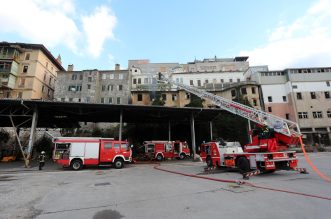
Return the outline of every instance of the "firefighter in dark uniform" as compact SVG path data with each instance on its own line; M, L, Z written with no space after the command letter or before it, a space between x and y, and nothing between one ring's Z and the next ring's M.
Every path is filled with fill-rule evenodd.
M42 170L42 168L45 164L45 153L46 152L42 151L38 158L39 162L39 170Z

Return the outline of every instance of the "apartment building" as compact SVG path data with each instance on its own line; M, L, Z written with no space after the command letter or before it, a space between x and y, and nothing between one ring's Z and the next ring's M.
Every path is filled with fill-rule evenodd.
M266 111L283 118L298 122L305 141L307 143L317 143L330 145L331 140L331 99L330 95L331 91L331 67L323 67L321 68L293 68L277 71L249 70L247 75L249 79L261 84L261 88L263 95L263 99Z
M120 70L120 66L117 64L114 70L96 70L98 69L90 70L74 71L73 65L68 65L68 71L62 71L58 72L58 78L56 82L55 99L56 101L69 102L99 103L106 104L127 104L131 102L130 99L129 72L128 70Z
M159 71L177 82L197 87L230 99L236 99L240 97L248 100L251 105L257 108L261 107L259 95L259 86L255 83L245 84L244 74L250 66L247 61L248 57L239 57L222 59L214 58L210 59L196 60L187 64L169 63L150 63L149 60L141 60L129 61L129 66L132 73L132 88L131 92L133 104L142 105L151 105L156 98L163 100L165 106L178 107L183 107L190 103L190 94L173 86L166 84L157 83L155 77ZM208 100L204 102L204 107L214 107ZM254 93L251 93L252 89Z
M12 43L4 42L0 42L0 98L10 98L33 99L37 99L52 100L54 95L55 83L57 75L57 71L65 71L61 64L61 59L60 55L56 60L54 57L46 48L44 45L40 44Z

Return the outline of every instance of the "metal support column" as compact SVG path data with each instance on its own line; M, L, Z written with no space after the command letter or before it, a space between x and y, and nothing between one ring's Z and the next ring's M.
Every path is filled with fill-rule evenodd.
M122 133L123 119L123 110L121 110L120 113L120 119L119 134L119 141L123 140L122 139Z
M37 107L35 107L33 112L32 121L30 132L29 141L27 151L27 159L30 160L33 149L33 146L35 138L36 129L38 117L38 111Z
M210 139L212 142L213 138L213 125L212 121L209 122L210 130Z
M191 129L191 136L192 146L191 144L192 149L193 159L195 158L196 152L195 136L195 131L194 120L194 116L192 112L191 115L190 123Z
M169 119L168 124L168 141L171 141L171 123Z
M252 135L250 134L251 130L251 123L249 119L248 122L248 131L249 143L252 143Z

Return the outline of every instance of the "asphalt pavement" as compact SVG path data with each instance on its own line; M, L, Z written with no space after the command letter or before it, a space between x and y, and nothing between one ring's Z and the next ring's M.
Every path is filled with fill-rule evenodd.
M38 171L37 163L33 163L32 168L24 168L22 162L0 163L0 218L115 218L256 218L330 218L331 196L331 183L322 180L311 170L301 154L299 156L299 165L307 168L310 174L300 174L296 172L282 171L252 177L247 181L255 185L268 188L259 188L227 182L227 183L175 174L154 169L155 164L131 164L122 169L104 168L86 168L80 171L72 171L68 169L64 169L50 162L46 163L44 170ZM205 164L201 162L181 161L163 161L161 168L182 173L217 179L236 180L242 180L242 176L237 171L217 170L210 174L204 172ZM323 153L310 153L311 159L320 170L331 177L331 152Z

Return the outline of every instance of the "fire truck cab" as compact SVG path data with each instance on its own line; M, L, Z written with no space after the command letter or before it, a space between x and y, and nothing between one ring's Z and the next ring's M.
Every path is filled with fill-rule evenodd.
M132 162L132 152L130 147L127 141L121 141L115 140L111 138L98 138L76 137L60 137L52 140L55 144L53 155L53 160L64 167L70 167L74 170L79 170L86 166L92 165L105 166L113 165L115 168L119 169L123 167L125 162Z
M152 140L154 141L144 141L145 155L151 159L155 159L159 161L170 158L172 159L175 158L183 159L188 156L190 156L190 153L187 142L175 141L158 141Z

